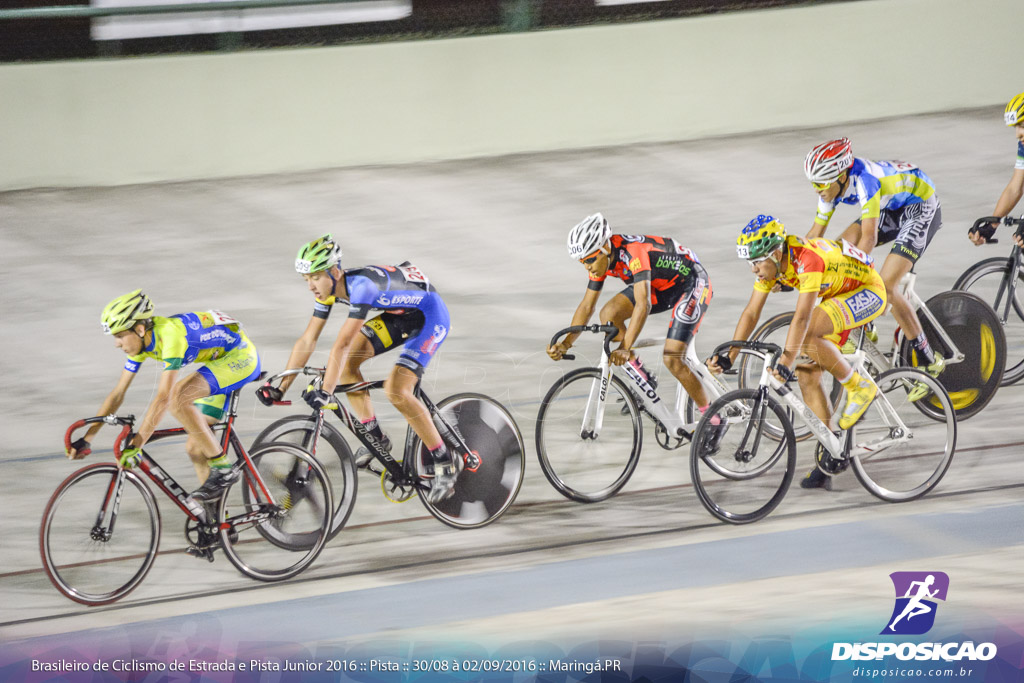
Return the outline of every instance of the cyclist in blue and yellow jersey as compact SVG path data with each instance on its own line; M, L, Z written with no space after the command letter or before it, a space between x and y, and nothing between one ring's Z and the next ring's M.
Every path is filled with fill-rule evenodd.
M435 503L451 496L458 473L458 464L446 447L425 406L413 393L426 367L450 331L449 313L442 299L424 274L408 261L398 265L367 266L342 270L339 266L343 250L329 233L301 247L295 261L295 270L303 276L315 298L313 315L305 331L294 345L287 365L288 369L305 367L315 347L334 303L340 302L349 304L348 318L342 326L332 347L323 380L323 388L364 381L359 368L366 360L402 345L403 350L384 385L385 393L432 454L433 480L427 499ZM354 412L373 437L390 449L390 442L378 424L368 391L348 392ZM294 376L283 378L280 388L265 385L257 391L265 404L280 400L293 382ZM312 408L322 408L333 400L331 393L322 389L307 389L303 396ZM356 454L357 465L365 467L373 456L363 447ZM382 310L380 314L367 321L370 310Z
M657 383L632 350L649 315L671 310L672 314L663 352L663 361L666 367L681 384L702 412L707 408L709 399L699 380L684 362L687 350L698 330L711 300L712 291L707 272L693 252L667 237L613 234L602 214L598 213L586 218L569 232L567 245L570 258L581 262L590 274L588 287L572 318L571 325L585 325L591 318L607 277L622 279L627 285L603 306L599 314L601 322L610 321L619 328L619 347L611 353L610 362L615 365L627 365L655 388ZM548 347L547 351L552 360L560 360L580 334L569 334L560 343Z
M896 161L871 161L853 156L850 142L846 137L824 143L812 149L805 158L804 171L819 197L817 214L807 238L822 238L838 203L860 205L861 216L843 231L840 237L870 256L876 245L894 242L879 271L895 318L931 376L937 376L944 369L944 359L932 350L914 310L897 288L900 281L915 265L942 224L940 204L931 179L915 165Z
M116 346L128 356L118 383L102 404L98 415L109 415L117 411L143 362L150 357L162 362L163 368L156 392L134 438L123 451L119 464L130 468L140 460L139 451L151 436L168 410L184 427L188 435L186 448L202 485L190 495L201 503L216 500L227 486L239 477L219 445L209 425L222 417L226 396L243 385L258 379L261 369L260 357L238 321L218 311L183 313L168 317L154 316L151 300L138 289L111 301L103 310L101 320L105 333L113 335ZM94 435L103 424L98 422L73 444L67 455L74 459L82 458ZM201 365L198 371L179 380L179 371L191 362Z
M877 386L854 371L839 351L852 329L865 325L882 314L886 305L886 288L881 277L872 266L869 257L847 241L837 242L819 238L808 239L787 234L782 223L769 215L760 215L748 223L737 239L737 256L747 260L757 278L751 296L738 321L733 339L747 339L756 326L768 296L778 284L793 287L799 291L795 312L775 375L781 381L789 381L794 375L793 367L799 355L804 353L814 362L796 366L796 373L805 402L824 423L831 423L830 407L822 387L822 370L831 373L845 388L846 402L837 424L840 429L848 429L861 418L877 393ZM734 347L728 355L710 357L706 363L713 372L727 371L740 350ZM805 488L831 487L830 477L815 467L800 484Z
M1004 111L1004 119L1007 126L1013 127L1017 141L1017 155L1013 174L998 200L992 215L1001 218L1007 216L1016 206L1024 194L1024 91L1010 100ZM979 230L969 229L969 237L975 245L984 244L994 235L997 225L982 226ZM1018 246L1024 247L1024 226L1020 226L1014 235L1014 239Z

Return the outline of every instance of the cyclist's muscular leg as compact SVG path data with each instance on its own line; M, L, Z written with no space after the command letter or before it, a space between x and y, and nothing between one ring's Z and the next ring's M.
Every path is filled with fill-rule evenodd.
M910 339L915 339L923 331L916 313L907 300L898 290L899 281L913 268L913 262L897 254L890 253L886 257L881 269L880 274L885 284L887 300L892 306L892 314L902 329L905 336Z
M601 324L610 322L618 328L619 332L613 341L621 341L627 326L627 322L633 311L634 307L634 301L622 293L618 293L603 306L599 314L599 321Z
M829 403L825 395L822 382L823 374L821 367L816 363L805 363L797 365L796 369L797 379L800 386L804 402L818 418L827 424L831 418L831 412Z
M391 402L400 413L406 418L414 432L429 449L435 448L442 443L442 439L425 405L415 396L414 391L420 378L416 373L407 367L396 365L385 382L384 387L385 392Z
M707 406L709 402L707 394L697 377L684 362L688 344L674 339L667 339L663 352L663 362L666 367L683 386L687 393L699 407Z
M208 473L208 467L205 462L200 463L199 459L211 460L220 456L222 451L209 425L207 417L194 405L194 401L210 395L210 388L205 378L196 372L177 383L171 392L170 401L170 412L184 427L189 437L186 447L196 467L197 474L203 480Z
M365 381L361 372L361 365L375 355L375 351L369 339L362 335L357 335L352 343L349 354L343 367L340 379L341 383L347 384ZM367 391L349 392L347 396L355 414L361 421L365 421L374 416L374 412L368 390Z
M805 401L819 417L826 421L831 417L821 380L821 370L827 371L840 382L846 380L852 372L851 366L847 363L835 341L829 338L835 336L835 325L825 310L820 305L813 310L805 341L805 352L819 367L817 381L802 380L801 387ZM807 382L806 387L803 382Z

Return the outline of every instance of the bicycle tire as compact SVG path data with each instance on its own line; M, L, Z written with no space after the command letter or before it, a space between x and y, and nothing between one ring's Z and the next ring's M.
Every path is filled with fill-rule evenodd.
M856 477L871 494L888 502L906 502L922 497L939 483L948 469L955 453L957 434L957 419L952 401L941 384L925 372L909 368L897 368L882 373L877 382L881 394L911 432L911 438L888 448L880 448L881 444L871 442L878 437L892 436L893 421L886 418L882 403L877 397L865 414L854 426L851 462ZM943 411L944 420L940 422L923 414L910 404L907 396L911 387L920 382L927 384Z
M64 480L51 496L44 511L40 531L40 551L45 572L58 591L73 601L90 606L109 604L129 594L145 579L157 555L161 528L159 508L151 490L137 474L107 463L96 463L79 469ZM104 502L109 502L119 471L123 471L122 490L113 496L118 506L112 529L102 526L98 533L109 532L110 538L96 538L97 522L105 526L111 519L110 509L103 510ZM141 515L132 491L139 493L148 515ZM108 588L96 586L99 582L115 584ZM148 541L142 536L146 527L149 531ZM131 546L124 546L120 541L130 542ZM135 540L142 540L137 550ZM116 536L118 544L110 544Z
M1019 271L1015 294L1011 303L1007 297L1006 290L999 290L1008 278L1013 265L1013 258L989 258L976 263L963 273L954 285L953 289L970 292L979 296L991 306L1002 324L1007 346L1007 358L1001 386L1008 386L1019 382L1024 376L1024 302L1021 294L1024 290L1024 268Z
M952 290L935 295L926 302L926 306L965 357L964 362L946 365L939 379L952 401L958 420L965 420L979 413L992 399L999 387L1006 361L1006 342L1001 323L992 308L979 297L964 291ZM919 367L923 359L918 359L909 339L904 336L899 347L900 364L906 367ZM949 358L950 352L941 341L926 316L919 316L922 327L933 349ZM940 407L930 399L916 402L915 406L925 414L938 420L942 419Z
M268 489L274 488L272 495L276 503L271 505L259 488L259 483L249 469L244 469L241 477L226 489L217 507L221 545L230 562L244 575L259 581L272 582L288 579L305 570L318 556L329 538L333 507L331 483L321 464L310 454L293 444L271 442L252 450L249 456ZM308 467L308 482L304 486L305 495L295 504L289 504L290 487L280 488L282 481L272 479L263 473L272 468L287 472L292 471L296 459ZM237 521L248 515L258 516L250 521Z
M535 444L541 470L554 488L565 497L576 502L589 503L604 501L617 493L626 485L636 468L642 448L643 432L639 409L631 392L619 377L612 375L605 403L604 427L597 439L581 436L581 420L591 389L580 387L577 394L565 394L566 387L578 382L592 383L600 381L601 373L598 368L580 368L567 373L553 384L542 401L538 413L535 431ZM610 448L597 452L600 438L604 435L606 444L610 433L624 438L621 444L611 444ZM558 398L567 395L566 401L581 399L579 406L566 404L564 410ZM619 400L612 400L614 392L627 410L628 420L623 420ZM616 420L614 425L609 425L609 418Z
M334 505L334 511L329 539L333 539L344 527L354 508L357 491L357 470L353 454L342 433L329 423L324 422L315 457L324 468L331 482ZM252 444L252 449L271 442L283 442L292 443L306 450L315 428L315 421L309 415L294 415L279 419L261 431Z
M480 457L476 470L463 469L456 482L452 497L437 503L430 503L425 495L418 496L430 514L446 525L459 529L479 528L492 523L507 511L517 496L523 480L525 468L525 446L519 429L512 415L501 403L486 395L475 393L459 393L447 397L436 403L436 408L455 428L472 451ZM423 476L423 465L430 456L420 440L413 434L409 439L406 452L414 455L418 475Z
M793 317L793 312L783 312L774 316L755 329L749 338L753 341L777 343L780 347L785 348L786 337ZM738 372L738 388L756 388L759 384L764 360L750 354L740 354ZM797 441L801 442L813 437L809 427L802 423L797 423L789 406L784 406ZM835 411L842 400L842 387L837 381L832 381L826 394ZM777 437L778 433L772 428L768 433ZM799 394L800 390L797 382L792 386ZM826 383L831 375L823 371ZM784 329L788 331L783 334L777 332Z
M696 428L691 446L690 469L691 482L702 505L715 518L731 524L745 524L755 522L769 515L784 499L794 478L796 466L796 439L784 406L762 389L747 389L731 391L712 402ZM772 426L777 435L766 439L760 437L768 435L766 415L769 409L779 424ZM752 466L759 456L758 449L767 445L772 450ZM716 415L722 422L716 426L710 422ZM781 472L776 465L785 462ZM749 472L758 472L753 476L745 476Z

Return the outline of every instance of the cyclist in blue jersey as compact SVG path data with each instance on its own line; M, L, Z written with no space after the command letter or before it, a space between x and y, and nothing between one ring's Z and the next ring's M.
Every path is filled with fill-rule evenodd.
M327 388L364 381L360 371L361 364L402 344L403 350L384 385L385 394L430 451L433 462L433 481L427 499L435 503L450 497L459 471L458 464L446 447L425 406L415 395L414 391L426 367L450 331L449 313L442 299L424 274L408 261L396 266L368 266L342 270L339 266L343 251L329 233L304 245L298 252L294 267L306 280L315 300L313 315L305 331L294 345L287 365L288 369L305 367L315 347L334 303L341 302L349 304L349 313L331 349L321 389L309 389L302 395L312 408L320 409L334 400ZM390 449L390 440L381 432L368 391L348 392L354 412L373 437ZM280 388L265 385L258 390L259 399L268 405L281 399L295 378L291 376L283 379ZM356 454L357 465L365 467L373 456L362 447ZM380 314L367 321L370 310L382 310Z
M822 237L839 203L859 205L861 216L843 231L841 238L869 255L877 245L893 242L879 272L885 284L887 299L891 304L894 316L930 374L937 377L944 367L944 359L931 349L916 313L896 287L918 261L941 225L941 208L932 180L915 165L896 161L873 161L853 157L850 140L843 138L817 145L806 155L804 169L819 197L817 214L807 238ZM922 384L911 400L918 400L927 394L926 386Z
M1013 173L1008 183L1001 194L991 215L1002 218L1008 215L1016 206L1024 194L1024 93L1020 93L1009 101L1004 112L1004 119L1007 126L1013 127L1017 141L1017 155ZM976 231L973 227L969 231L969 237L975 245L985 244L994 234L998 224L982 226ZM1020 226L1014 235L1014 239L1018 246L1024 247L1024 226Z
M242 386L257 379L261 370L260 357L239 322L219 311L191 312L168 317L154 316L151 300L139 289L110 301L100 317L104 331L114 337L115 345L128 356L119 382L103 403L98 415L115 414L144 361L151 358L164 363L156 392L133 440L123 449L119 464L130 468L141 460L140 450L152 435L168 410L182 423L188 435L186 450L192 460L201 484L190 496L201 502L216 500L225 488L239 477L208 425L222 418L226 396ZM67 451L72 460L83 457L91 450L90 441L103 424L97 423ZM201 364L200 370L178 381L178 371L190 363Z

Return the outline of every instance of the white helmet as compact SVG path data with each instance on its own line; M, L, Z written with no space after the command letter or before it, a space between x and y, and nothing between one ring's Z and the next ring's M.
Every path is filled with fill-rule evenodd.
M611 231L606 220L601 213L596 213L587 217L573 228L568 235L567 244L569 256L574 260L578 260L594 252L603 246L611 236Z
M821 144L813 148L806 156L804 166L805 176L813 183L829 183L835 181L841 174L852 166L854 159L850 140L844 137Z

